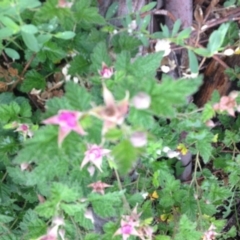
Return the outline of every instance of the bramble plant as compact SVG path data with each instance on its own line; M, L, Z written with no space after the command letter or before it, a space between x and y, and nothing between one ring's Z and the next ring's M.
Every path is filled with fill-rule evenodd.
M206 48L189 45L184 41L190 37L191 29L181 30L181 22L176 20L172 32L164 25L161 31L151 34L145 29L150 21L149 15L141 19L140 14L154 8L154 2L144 6L135 16L129 15L122 18L123 27L117 28L107 22L115 15L117 8L110 7L106 19L99 14L96 1L82 0L73 2L50 0L43 3L37 0L2 0L0 4L0 30L2 66L0 104L0 146L1 172L0 239L44 240L49 239L82 239L86 240L105 239L138 239L175 240L213 239L218 236L223 240L236 235L235 227L222 232L229 214L239 196L238 188L240 181L238 170L240 163L238 144L240 140L239 134L240 118L236 114L240 109L237 91L221 98L216 92L212 98L203 108L199 109L192 103L187 103L187 98L197 92L202 83L197 56L210 57L217 53L222 53L229 47L226 41L232 30L233 23L223 24L211 34ZM161 60L171 52L170 43L175 43L187 49L190 65L190 71L188 76L175 80L163 73L160 82L155 77L158 68L170 70L161 66ZM182 182L178 179L184 169L179 158L189 152L193 154L194 167L191 180ZM150 40L156 41L155 53L140 54L141 48L149 45ZM228 176L228 182L220 178L217 173ZM188 133L185 138L180 138L183 131ZM213 117L219 118L217 124L212 121ZM217 214L223 210L223 217L219 218Z

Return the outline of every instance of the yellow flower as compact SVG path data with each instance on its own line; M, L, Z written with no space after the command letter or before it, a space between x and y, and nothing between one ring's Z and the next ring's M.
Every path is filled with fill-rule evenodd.
M188 151L188 150L184 144L180 143L177 147L177 148L180 152L182 155L186 155Z
M155 190L152 194L149 194L149 198L153 201L159 198L159 196Z

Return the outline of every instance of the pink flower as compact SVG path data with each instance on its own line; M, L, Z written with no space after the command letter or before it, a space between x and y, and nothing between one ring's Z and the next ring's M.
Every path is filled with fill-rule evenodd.
M130 215L123 215L122 217L125 221L130 222L135 226L139 226L140 224L139 220L141 215L141 213L137 213L137 204L133 210Z
M219 234L216 232L215 233L216 228L212 223L208 230L204 233L203 240L213 240L217 238L215 237Z
M140 222L139 220L141 213L137 213L137 205L133 210L130 215L123 215L122 218L121 223L121 227L115 232L114 236L117 235L122 235L123 240L129 239L127 238L132 235L133 235L141 237L140 236L138 232L135 228L140 226Z
M109 129L113 128L117 125L121 125L124 121L126 115L128 111L128 107L129 103L128 102L129 94L127 91L125 98L120 102L116 103L114 98L112 94L103 83L103 95L105 106L95 107L97 108L92 109L89 113L95 116L104 121L103 132L103 134L107 132Z
M19 132L21 132L24 137L26 138L27 136L31 138L33 137L33 133L30 129L29 125L27 124L13 123L16 124L17 124L17 129L14 131Z
M121 220L121 226L114 234L114 236L118 235L122 235L122 239L125 240L127 240L131 235L138 236L139 236L139 234L135 228L134 224L131 222L127 222L123 220Z
M98 181L94 183L88 185L88 187L92 187L93 189L92 193L93 192L99 193L103 195L104 195L105 192L104 191L105 188L110 187L111 187L111 185L104 183L100 181Z
M74 131L80 135L86 135L86 133L81 126L79 122L80 117L81 119L82 113L77 111L64 110L60 110L58 113L58 114L43 121L43 123L48 124L52 124L59 125L60 129L59 127L58 143L60 147L62 143L66 136L72 131Z
M100 146L93 144L95 145L90 145L89 144L88 149L85 153L85 156L81 164L81 169L88 163L90 163L95 166L102 172L101 166L102 164L102 158L111 152L107 149L104 149ZM94 174L94 171L92 171L92 174L90 172L90 176Z
M219 112L227 111L229 115L235 117L235 109L237 106L237 104L235 98L237 98L238 94L237 92L233 92L228 95L230 96L222 96L219 103L214 104L213 108L214 108L215 111L221 111Z
M102 78L107 79L111 78L111 77L113 74L113 67L108 67L103 61L102 65L102 69L98 71L99 73L102 77Z
M132 102L133 106L137 109L145 109L149 108L149 107L151 103L151 99L149 95L143 92L139 92L138 94L133 97Z

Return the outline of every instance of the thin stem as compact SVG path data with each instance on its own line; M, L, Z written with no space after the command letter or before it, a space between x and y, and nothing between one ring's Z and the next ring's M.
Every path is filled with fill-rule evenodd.
M114 167L114 171L117 179L119 190L123 192L123 190L120 178L118 173L116 169ZM127 211L131 212L131 210L128 202L124 194L122 195L122 199L124 206L127 210Z

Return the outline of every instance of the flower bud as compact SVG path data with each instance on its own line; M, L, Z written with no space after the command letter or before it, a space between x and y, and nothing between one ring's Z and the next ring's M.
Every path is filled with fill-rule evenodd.
M139 92L138 94L133 97L132 102L133 106L137 109L145 109L149 108L149 107L151 103L151 99L149 95L143 92Z

